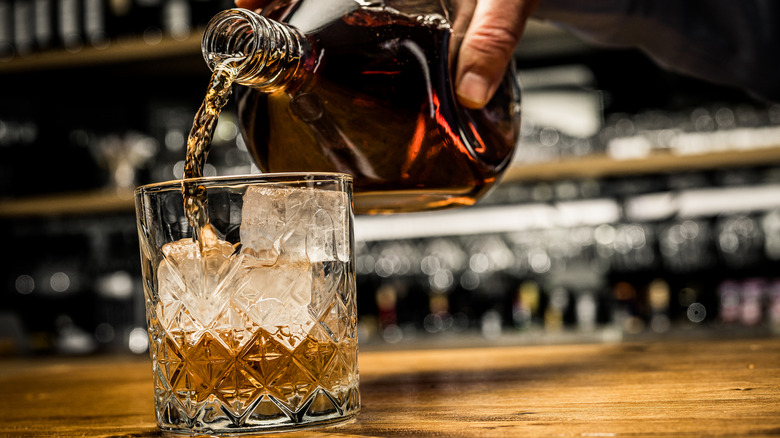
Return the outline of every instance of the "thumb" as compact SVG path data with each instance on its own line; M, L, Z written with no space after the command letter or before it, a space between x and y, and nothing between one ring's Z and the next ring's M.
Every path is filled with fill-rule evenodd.
M478 0L473 16L460 47L456 72L456 93L461 104L468 108L482 108L490 99L500 84L515 47L519 41L528 18L541 0Z

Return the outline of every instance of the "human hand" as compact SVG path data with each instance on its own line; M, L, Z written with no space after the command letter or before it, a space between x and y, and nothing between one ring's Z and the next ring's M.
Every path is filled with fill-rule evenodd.
M522 35L526 22L541 0L471 0L476 2L474 13L460 47L455 81L456 93L461 104L468 108L478 109L483 107L491 98L501 83L508 64L512 57L514 50ZM235 0L236 6L252 10L264 7L271 0Z
M455 81L456 93L461 104L468 108L478 109L484 107L500 85L509 62L524 30L526 22L541 0L478 0L473 16L460 47Z

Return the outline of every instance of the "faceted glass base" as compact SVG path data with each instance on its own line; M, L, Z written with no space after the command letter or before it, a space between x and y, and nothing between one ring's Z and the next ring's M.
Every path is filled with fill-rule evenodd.
M360 408L356 354L357 346L354 337L344 337L335 342L331 334L318 323L305 338L291 340L286 330L280 329L272 333L257 327L251 337L242 332L240 338L233 331L213 330L167 333L159 326L152 332L156 414L159 427L165 431L188 434L234 434L303 428L345 421L355 416Z
M166 436L178 437L183 436L198 436L205 435L234 436L291 431L346 424L354 420L360 410L359 405L350 411L342 414L337 411L325 416L320 412L312 412L294 420L289 417L278 415L274 418L270 418L261 413L257 413L249 416L245 424L239 425L228 415L218 415L210 419L208 423L197 421L191 422L185 419L184 424L172 424L162 421L158 422L158 426ZM263 407L258 405L256 410L263 411ZM317 410L312 406L312 410Z

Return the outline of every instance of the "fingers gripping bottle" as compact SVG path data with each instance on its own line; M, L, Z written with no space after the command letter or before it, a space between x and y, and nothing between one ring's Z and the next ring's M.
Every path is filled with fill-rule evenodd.
M374 214L432 210L473 204L495 184L512 159L520 124L520 94L511 65L499 90L485 108L476 111L459 106L454 91L454 71L459 43L471 18L475 0L388 0L375 2L356 0L285 0L273 2L261 14L237 8L221 12L210 21L202 41L203 55L212 71L229 63L235 71L236 97L242 134L259 168L265 172L302 171L334 171L353 175L356 213Z

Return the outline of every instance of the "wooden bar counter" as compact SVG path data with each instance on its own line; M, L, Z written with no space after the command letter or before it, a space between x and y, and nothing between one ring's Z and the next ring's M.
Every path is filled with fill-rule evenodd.
M357 420L347 425L274 436L354 437L447 436L554 436L558 437L695 436L771 437L780 435L780 337L731 340L685 340L599 344L497 347L360 352L360 366L363 407ZM61 359L4 359L0 363L0 437L159 437L154 421L150 362L144 357L92 357Z

